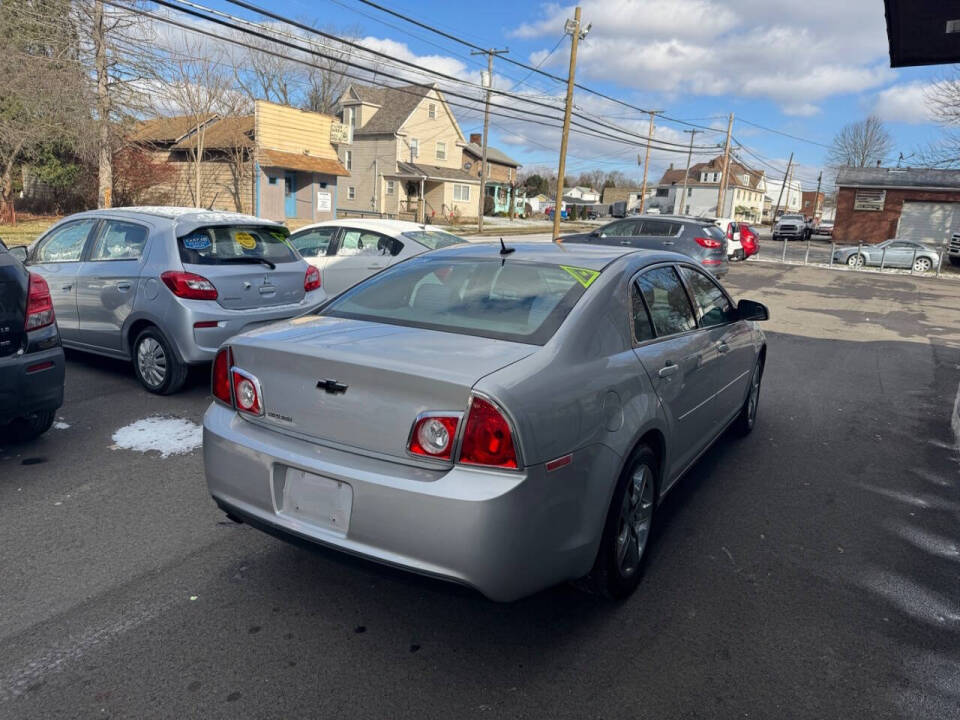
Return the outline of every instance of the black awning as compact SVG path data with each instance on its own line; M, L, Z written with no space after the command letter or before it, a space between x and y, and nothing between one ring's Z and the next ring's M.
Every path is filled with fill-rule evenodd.
M960 62L960 0L885 0L886 15L891 67L899 67L955 63Z

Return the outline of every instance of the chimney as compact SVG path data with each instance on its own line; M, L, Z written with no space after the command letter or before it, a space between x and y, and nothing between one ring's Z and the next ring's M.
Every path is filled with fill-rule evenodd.
M877 168L881 168L882 166L882 162L881 160L877 160L876 166Z
M671 161L669 168L670 171L673 171L674 169L674 165Z
M470 143L475 144L482 147L482 133L470 133Z

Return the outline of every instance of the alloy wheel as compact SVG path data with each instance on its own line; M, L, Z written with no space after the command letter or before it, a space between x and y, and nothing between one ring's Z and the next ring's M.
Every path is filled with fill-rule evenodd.
M635 468L625 492L620 514L616 544L616 560L621 575L626 578L637 572L647 544L652 520L654 504L654 475L649 465L642 464Z
M151 337L146 337L139 344L137 350L137 364L140 375L150 387L157 388L163 383L167 372L167 359L162 345L155 339Z
M923 273L931 270L932 264L929 258L921 257L922 258L917 258L913 266L913 271Z
M754 425L758 408L761 376L760 367L758 364L753 374L748 402L747 413L747 421L748 427L752 429Z
M848 257L847 264L852 267L859 268L864 265L864 259L862 255L858 254Z

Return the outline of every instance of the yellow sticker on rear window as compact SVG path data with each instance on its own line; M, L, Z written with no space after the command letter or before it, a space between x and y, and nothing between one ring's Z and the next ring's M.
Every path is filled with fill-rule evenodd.
M561 265L560 268L567 272L585 288L589 287L599 275L601 272L586 268Z
M240 247L246 250L254 250L256 247L256 239L251 234L244 232L237 232L234 237L236 242L240 245Z

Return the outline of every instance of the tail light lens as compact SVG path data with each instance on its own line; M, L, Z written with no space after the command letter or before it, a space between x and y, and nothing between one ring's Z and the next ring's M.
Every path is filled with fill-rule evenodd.
M51 294L47 283L43 277L34 273L30 273L28 283L28 293L25 323L25 331L31 331L51 325L55 322L55 317Z
M315 290L321 287L321 278L319 269L314 266L310 265L305 273L304 284L304 291L309 292Z
M263 415L263 409L261 401L261 392L259 382L254 376L234 367L231 371L233 394L235 407L238 411L257 416Z
M224 347L219 350L213 363L211 387L213 396L218 400L233 408L233 401L231 392L230 369L232 365L232 350L228 347Z
M161 279L168 288L178 297L186 299L207 300L214 300L218 299L218 293L214 285L207 279L202 276L193 273L178 271L168 271L161 274Z
M460 415L446 415L438 413L433 413L419 417L415 420L408 445L408 450L413 454L445 460L451 460L457 429L460 419Z
M518 468L518 463L510 424L500 410L491 402L479 396L473 396L467 418L461 446L459 462L465 464L505 468Z
M721 241L712 238L700 237L695 237L695 242L701 246L707 248L713 249L717 249L722 247Z

